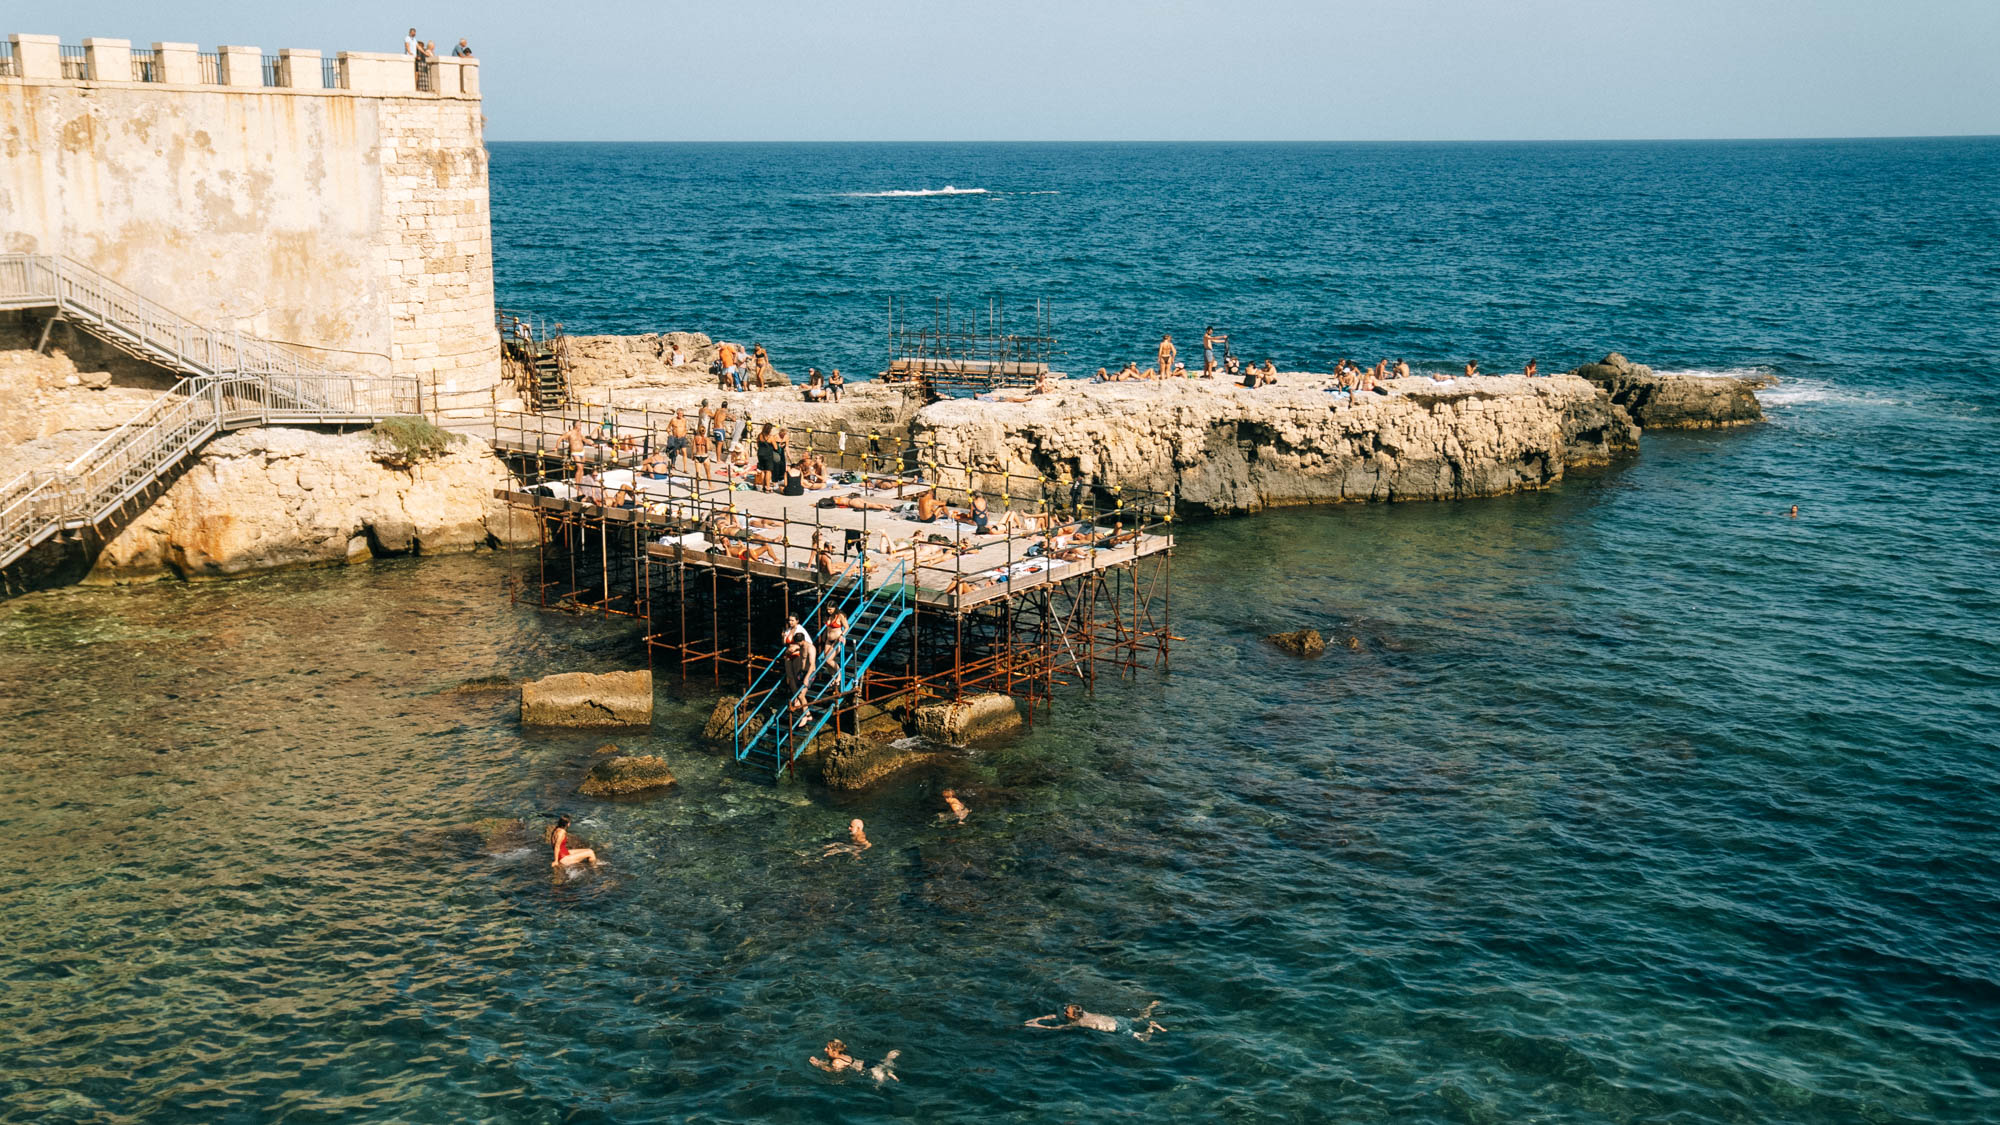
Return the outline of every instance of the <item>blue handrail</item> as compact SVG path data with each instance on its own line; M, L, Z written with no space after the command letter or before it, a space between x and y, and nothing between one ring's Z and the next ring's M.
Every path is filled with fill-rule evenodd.
M808 612L805 621L819 615L828 598L838 594L842 597L837 605L845 612L845 608L857 594L866 588L866 557L864 552L834 578ZM739 760L743 757L744 746L741 736L745 718L743 711L744 705L775 689L762 687L767 678L779 672L782 666L782 658L768 663L732 708L732 731L736 744L736 755ZM849 579L858 573L861 580L850 584ZM753 702L752 715L757 709Z
M757 745L770 730L772 725L785 711L784 707L775 706L757 727L756 733L746 740L742 736L743 723L737 726L737 757L740 761ZM886 584L864 597L861 605L850 613L850 632L856 628L856 622L864 631L868 625L867 612L876 595L890 586ZM773 689L754 705L749 721L755 723L759 715L765 710L764 704L774 699L777 692ZM890 573L891 583L902 572L903 564L899 563ZM846 613L845 602L841 609ZM773 669L767 666L766 674ZM750 698L747 692L745 698Z
M837 699L855 688L910 611L910 589L901 579L906 564L898 563L853 613L850 629L851 656L845 663L852 675L843 675L839 669L816 688L807 688L807 712L817 712L817 705L831 698ZM774 772L784 768L800 747L807 746L833 716L835 707L818 713L801 738L797 729L780 726L790 716L789 697L779 702L774 693L760 700L751 717L757 731L747 739L742 737L742 725L737 728L737 758L744 761L771 735Z

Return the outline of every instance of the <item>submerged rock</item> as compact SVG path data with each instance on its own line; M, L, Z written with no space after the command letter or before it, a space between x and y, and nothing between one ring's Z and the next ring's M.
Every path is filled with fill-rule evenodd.
M1614 404L1625 410L1640 427L1648 429L1693 429L1731 427L1765 420L1754 390L1769 383L1767 378L1750 379L1731 376L1659 375L1646 365L1632 363L1614 351L1596 363L1583 365L1571 373L1603 389Z
M501 675L492 675L465 680L451 690L456 694L484 694L514 691L521 682L513 677Z
M597 674L581 673L558 674L524 684L521 689L521 722L530 726L638 726L651 724L653 707L653 687L650 669Z
M913 726L919 736L936 744L963 745L976 739L1002 733L1020 726L1022 721L1018 705L1011 696L997 693L985 693L966 697L958 701L925 705L915 709Z
M1267 635L1266 639L1281 649L1303 657L1316 657L1324 653L1327 647L1325 639L1318 630L1311 628Z
M816 755L818 779L826 788L847 791L866 789L907 768L946 759L952 756L948 751L922 738L883 740L840 734Z
M596 797L623 796L672 786L678 783L664 759L653 755L640 756L616 756L592 766L579 788L580 795Z

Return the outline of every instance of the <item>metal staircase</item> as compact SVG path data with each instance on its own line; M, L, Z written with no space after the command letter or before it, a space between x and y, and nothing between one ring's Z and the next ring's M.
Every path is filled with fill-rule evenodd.
M799 726L791 707L793 697L782 680L782 654L765 668L732 710L732 728L736 759L776 775L789 768L830 722L843 698L857 689L891 637L912 612L910 585L904 581L905 563L897 563L873 590L867 589L865 569L859 561L834 580L812 611L816 617L830 602L850 618L843 658L831 672L822 664L814 670L805 692L805 723Z
M570 369L569 340L559 332L550 332L531 315L496 309L496 325L501 341L504 360L524 398L537 411L560 408L569 402Z
M78 263L55 255L0 254L0 311L46 308L124 351L188 377L61 470L23 474L0 486L0 569L13 564L35 546L62 533L97 527L221 432L252 425L370 422L394 415L419 413L417 380L409 376L356 376L335 372L271 342L195 325Z

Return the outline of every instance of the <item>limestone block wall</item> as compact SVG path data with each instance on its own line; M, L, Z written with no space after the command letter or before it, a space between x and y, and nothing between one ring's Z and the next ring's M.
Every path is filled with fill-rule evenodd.
M191 44L160 43L134 51L125 40L91 39L80 65L64 57L52 36L14 35L0 66L0 251L57 253L81 260L186 317L299 346L340 370L419 375L427 410L457 413L487 404L501 374L493 316L492 252L477 63L442 59L423 74L403 55L341 52L326 66L317 52L288 50L267 57L256 47L223 47L206 55Z

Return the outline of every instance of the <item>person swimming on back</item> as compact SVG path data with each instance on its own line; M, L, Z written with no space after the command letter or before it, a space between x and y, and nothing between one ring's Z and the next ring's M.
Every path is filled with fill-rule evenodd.
M571 819L565 814L558 818L549 835L549 839L553 846L553 859L550 867L560 870L569 868L581 863L586 863L594 867L599 864L593 848L574 848L570 846L568 828Z
M1150 1019L1160 1002L1156 1000L1146 1006L1135 1020L1088 1012L1075 1003L1066 1004L1060 1012L1038 1017L1025 1022L1024 1027L1046 1030L1080 1029L1114 1033L1126 1032L1143 1041L1150 1039L1151 1035L1167 1028ZM1144 1020L1143 1030L1137 1025ZM1049 1021L1063 1020L1060 1024Z

